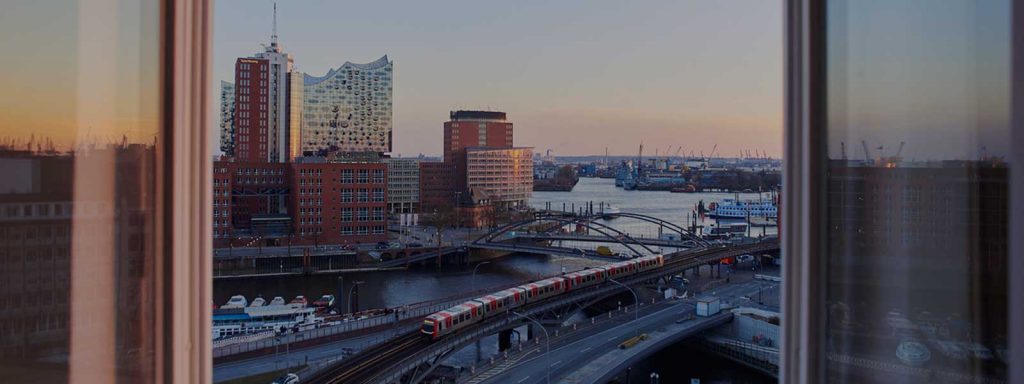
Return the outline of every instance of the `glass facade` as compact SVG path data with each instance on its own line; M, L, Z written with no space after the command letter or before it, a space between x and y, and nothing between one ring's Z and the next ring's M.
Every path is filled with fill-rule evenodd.
M1007 365L1007 272L1009 196L1008 181L1010 94L1010 1L953 0L832 0L826 2L825 78L827 163L823 180L825 223L825 319L826 376L830 382L1005 381Z
M302 150L308 154L333 148L345 151L391 153L393 63L385 56L375 61L365 64L346 63L337 69L332 70L322 77L314 77L307 74L304 78L304 99L302 129Z

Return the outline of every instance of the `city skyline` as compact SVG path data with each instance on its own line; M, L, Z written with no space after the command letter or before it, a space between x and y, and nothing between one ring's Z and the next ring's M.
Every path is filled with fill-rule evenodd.
M367 4L345 6L317 2L278 4L278 34L282 49L295 57L296 70L318 77L346 62L369 63L384 55L394 60L394 154L408 156L441 154L439 135L449 111L464 109L502 110L516 117L519 127L515 144L562 156L603 154L606 147L612 155L636 154L640 142L646 143L645 155L654 155L656 148L710 153L716 143L721 156L734 156L742 150L765 152L774 157L781 156L781 11L777 4L698 2L683 4L658 4L638 9L612 4L601 7L577 7L571 4L481 5L410 4L394 11ZM215 80L231 81L231 60L258 51L271 35L273 1L243 2L229 1L217 2L214 61ZM447 18L460 21L439 28L438 21ZM708 29L715 31L715 44L707 45ZM735 12L739 8L763 8L764 12ZM720 25L723 18L736 19L737 25ZM340 17L341 23L322 20L329 15ZM742 52L729 46L743 43ZM365 19L348 15L376 15ZM210 91L219 94L216 84Z

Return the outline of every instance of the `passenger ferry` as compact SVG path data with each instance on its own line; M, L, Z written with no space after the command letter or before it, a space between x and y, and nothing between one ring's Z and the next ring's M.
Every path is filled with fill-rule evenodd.
M232 336L270 331L290 330L294 329L303 330L316 328L324 320L316 315L316 308L290 304L283 305L271 304L272 305L226 308L214 310L213 319L212 334L213 340Z
M742 202L737 199L725 199L717 203L712 203L709 207L708 218L731 219L745 219L748 217L755 217L778 218L778 212L777 205L770 200L757 202L753 201Z

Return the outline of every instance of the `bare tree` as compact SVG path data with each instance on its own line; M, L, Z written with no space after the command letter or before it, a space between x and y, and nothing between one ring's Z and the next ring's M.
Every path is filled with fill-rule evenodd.
M435 210L433 214L425 220L428 225L436 229L437 242L437 246L441 248L442 236L442 232L448 228L453 228L458 224L459 216L456 208L449 206L444 206Z

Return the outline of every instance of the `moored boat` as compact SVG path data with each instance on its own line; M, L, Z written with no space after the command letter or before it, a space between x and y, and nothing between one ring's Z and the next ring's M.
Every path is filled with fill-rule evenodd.
M221 309L240 308L244 308L248 303L247 299L242 295L234 295L229 298L228 302L220 307Z

